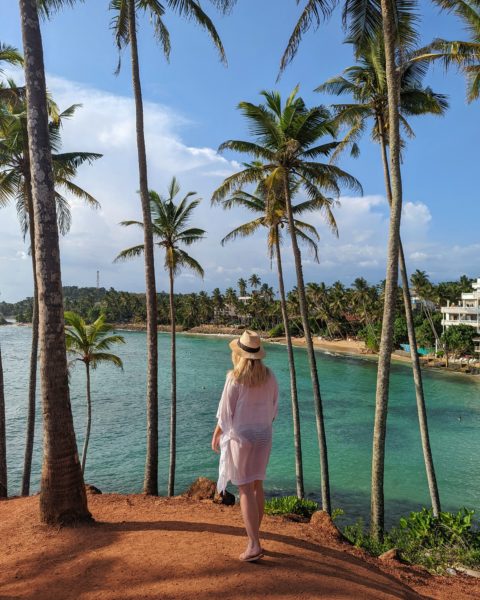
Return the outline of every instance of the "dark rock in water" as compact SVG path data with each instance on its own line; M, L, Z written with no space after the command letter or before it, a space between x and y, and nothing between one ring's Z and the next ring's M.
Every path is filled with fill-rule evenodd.
M8 324L7 320L4 317L0 312L0 325L4 325Z
M231 493L226 490L222 493L216 493L213 500L214 503L221 504L228 506L232 506L235 505L235 496Z
M194 500L213 500L213 502L230 506L235 504L235 496L229 492L226 491L222 494L217 493L215 482L205 477L199 477L189 488L184 495Z
M86 492L88 494L94 495L101 494L102 494L101 490L94 486L90 484L85 484Z

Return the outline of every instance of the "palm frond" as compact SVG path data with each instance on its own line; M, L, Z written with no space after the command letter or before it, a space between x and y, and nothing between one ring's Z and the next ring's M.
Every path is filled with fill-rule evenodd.
M135 246L126 249L120 252L114 260L113 263L124 261L141 255L144 251L144 245L143 244Z
M287 44L286 48L282 56L280 66L280 74L283 72L295 56L303 36L312 26L318 28L323 21L329 18L337 3L337 0L308 0L301 13ZM297 0L298 5L301 0Z
M224 246L228 242L233 241L240 237L242 238L251 236L262 226L264 221L263 217L260 217L237 227L228 233L221 241L221 245Z

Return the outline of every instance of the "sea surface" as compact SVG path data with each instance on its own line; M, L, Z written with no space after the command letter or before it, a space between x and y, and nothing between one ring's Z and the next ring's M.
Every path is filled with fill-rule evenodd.
M99 367L92 375L93 421L86 468L86 481L106 492L138 493L142 488L145 451L146 413L145 409L146 345L144 332L121 332L127 343L116 350L125 365L123 371L109 365ZM325 415L333 505L345 511L344 522L352 522L361 517L368 521L371 454L376 376L376 362L363 357L338 356L318 351L318 365ZM432 446L443 509L454 510L466 506L480 511L480 381L426 370L424 380ZM211 434L216 422L215 415L227 371L231 367L227 338L179 334L178 339L178 421L176 493L182 493L199 475L216 479L219 458L210 449ZM409 365L394 364L392 370L387 439L385 489L387 522L392 523L401 515L428 504L429 500L418 427L414 389ZM10 325L0 328L7 411L8 482L10 496L19 493L23 460L31 331L29 327ZM288 366L285 347L267 344L267 362L279 379L280 393L279 414L274 426L274 442L265 486L268 495L295 494L295 475ZM306 351L298 347L295 351L298 377L306 492L311 499L319 499L320 482L318 447ZM159 385L160 491L165 494L167 478L170 373L169 334L159 334ZM80 362L71 372L71 399L79 449L83 443L86 412L84 367ZM41 412L38 408L31 491L38 491L42 453Z

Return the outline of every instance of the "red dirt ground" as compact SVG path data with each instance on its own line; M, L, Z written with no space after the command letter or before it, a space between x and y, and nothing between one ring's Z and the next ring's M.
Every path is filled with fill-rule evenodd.
M246 544L239 508L215 505L210 501L196 501L184 498L172 499L105 494L89 496L89 507L96 520L96 525L61 529L49 528L38 523L38 497L9 499L0 503L0 599L71 600L159 600L226 599L231 600L268 598L285 599L344 599L447 598L457 600L480 598L480 581L464 576L434 577L420 569L407 567L395 561L384 562L370 557L336 538L328 527L292 522L280 517L266 517L262 529L266 557L256 564L240 563L238 556Z

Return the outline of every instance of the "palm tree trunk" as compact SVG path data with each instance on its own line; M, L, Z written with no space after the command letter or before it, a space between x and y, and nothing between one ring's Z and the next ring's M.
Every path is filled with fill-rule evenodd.
M391 358L393 347L393 329L397 295L400 228L402 201L402 188L400 164L399 105L399 78L396 70L395 57L396 36L393 3L389 0L381 0L382 19L386 62L386 75L388 95L390 162L392 197L388 245L384 307L377 377L375 414L372 457L371 504L371 534L374 539L381 539L384 528L384 471L386 428L388 405Z
M168 496L174 496L176 459L176 322L174 298L174 277L173 270L170 266L169 272L170 286L170 310L171 332L171 405L170 428L170 458L168 488Z
M39 336L41 385L43 405L44 441L40 501L40 517L42 522L58 525L91 520L77 449L70 402L64 329L63 304L59 244L54 193L54 183L48 127L48 118L42 44L36 0L19 0L25 61L25 74L27 97L27 114L34 211L36 270L39 298Z
M157 303L155 279L153 242L149 193L147 175L147 164L145 143L142 92L141 88L138 53L136 26L135 0L128 0L129 22L129 33L131 52L132 77L136 114L136 128L140 192L144 229L144 254L146 289L147 334L147 446L144 485L144 493L152 495L158 495L158 359L157 326Z
M7 477L7 467L6 444L6 420L5 401L4 392L3 369L1 350L0 346L0 498L6 498L8 494Z
M422 377L420 362L417 350L417 345L408 276L402 242L400 238L399 243L399 264L402 283L403 297L412 364L413 375L415 388L418 418L424 459L433 513L437 517L441 510L440 500L429 435L428 424ZM390 176L387 155L385 134L382 117L380 115L378 120L381 143L382 157L388 203L392 204L392 196Z
M92 416L91 392L90 371L90 366L88 362L85 363L86 371L86 384L87 414L87 420L86 431L83 448L81 466L83 475L85 473L85 469L86 459L90 436Z
M28 496L30 490L31 470L33 451L35 428L36 404L36 393L38 350L39 323L38 318L38 288L36 278L35 230L32 192L30 170L30 162L28 146L28 133L25 126L24 137L24 144L25 170L24 174L25 182L24 194L27 202L28 219L30 239L30 249L32 262L33 276L33 302L32 325L32 335L30 361L28 402L28 408L26 434L26 440L21 492L22 496Z
M278 226L277 225L275 239L275 250L277 261L277 267L280 297L281 309L285 333L289 367L291 395L292 413L294 433L295 465L297 498L304 498L304 488L303 465L301 439L300 419L296 377L296 373L293 349L289 325L283 275L283 271L279 238Z
M321 395L314 348L309 323L301 256L295 232L295 227L292 208L288 176L285 172L284 179L284 189L288 222L292 245L295 263L297 282L299 305L303 326L310 369L312 384L320 458L321 480L321 489L322 509L330 514L331 508L328 462L326 438Z

